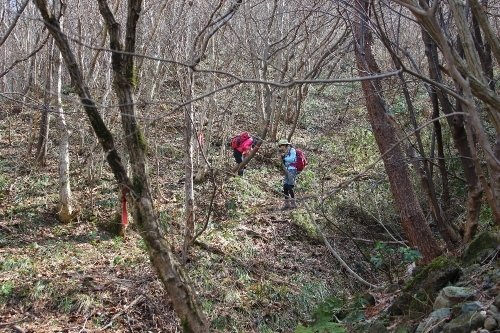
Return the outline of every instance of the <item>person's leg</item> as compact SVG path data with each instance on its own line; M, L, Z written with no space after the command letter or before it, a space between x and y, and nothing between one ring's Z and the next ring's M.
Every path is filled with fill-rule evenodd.
M237 164L239 164L243 161L243 157L242 152L241 152L236 149L233 150L233 155ZM238 175L242 176L244 172L244 170L242 169L238 171Z
M288 189L288 194L290 199L293 199L294 197L294 189L293 191L294 185L287 184L289 185L287 185Z
M293 169L289 170L286 177L285 184L287 184L287 192L288 194L287 198L289 199L289 204L290 208L296 208L296 205L294 191L294 187L296 180L297 175L297 171Z
M293 189L294 185L286 184L284 184L284 190L283 192L285 196L285 204L283 208L285 209L290 208L296 208L296 205L294 197L294 193Z
M283 191L285 198L283 209L287 209L290 208L290 195L289 191L290 189L289 184L284 183L283 187Z
M293 191L294 185L288 185L289 187L289 191L288 189L290 200L290 207L292 208L297 208L294 194L294 189Z

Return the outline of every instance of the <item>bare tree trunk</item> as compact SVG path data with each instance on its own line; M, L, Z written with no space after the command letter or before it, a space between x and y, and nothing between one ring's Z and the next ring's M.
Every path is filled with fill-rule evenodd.
M493 151L476 105L474 98L478 98L484 103L490 121L496 132L500 134L500 113L496 110L500 109L500 97L489 89L482 71L478 66L479 61L476 52L473 48L473 44L464 10L464 5L461 1L452 0L448 2L455 22L457 26L457 31L464 49L465 59L461 57L441 27L436 17L438 2L433 2L431 9L425 2L418 5L408 0L399 2L409 9L421 25L436 42L440 49L446 66L446 72L462 90L461 102L468 115L466 124L467 128L467 137L472 156L472 160L490 207L497 223L500 224L500 208L495 199L493 192L490 187L488 180L485 176L477 155L475 138L483 150L485 160L489 168L496 173L500 173L500 164Z
M184 206L185 210L184 237L182 256L182 263L186 264L190 241L194 234L195 222L194 174L193 161L193 147L194 117L193 104L190 102L193 96L194 74L191 68L178 70L179 80L181 83L181 92L186 104L183 109L184 113L184 163L185 173L184 182L185 202ZM191 27L195 24L192 14L189 18L189 27L186 33L186 44L190 46L193 42ZM195 44L191 48L187 49L186 56L190 59L194 60L196 56L195 53Z
M467 139L467 134L464 125L464 120L462 115L456 115L452 117L446 117L456 149L458 150L468 189L467 211L468 211L465 227L465 242L470 241L469 237L473 237L478 226L479 214L482 203L482 187L479 181L472 159L470 148ZM422 36L425 46L425 52L429 69L429 77L439 84L443 82L440 68L438 60L438 51L435 41L431 38L426 30L422 29ZM449 115L453 114L453 108L445 92L435 87L431 87L431 101L435 104L440 103L443 113ZM456 108L457 112L462 112L461 105L459 102ZM438 109L438 104L433 107Z
M48 53L47 80L46 80L44 96L44 103L42 113L38 138L36 156L35 160L38 165L44 166L46 163L46 159L48 139L50 119L50 112L52 80L53 72L53 61L54 43L53 39L49 42Z
M403 73L399 73L398 76L400 80L403 94L407 105L416 140L421 158L415 155L415 151L410 145L406 145L405 147L413 164L421 185L426 195L430 205L434 219L441 236L447 245L448 249L453 250L459 241L459 237L450 223L447 215L443 213L437 197L435 185L428 158L426 155L425 150L418 127L415 112L409 91ZM439 164L442 177L443 187L443 198L449 198L448 188L447 172L443 162ZM438 155L442 154L442 142L440 125L439 121L434 121L435 133L438 143ZM392 59L396 67L400 69L399 61L395 53L391 53ZM434 116L436 119L439 115L439 112L434 107ZM400 132L398 126L394 121L393 126ZM399 135L400 140L404 140L403 135ZM386 46L390 45L386 43Z
M31 158L32 151L35 138L35 132L36 128L39 118L39 113L35 111L31 120L32 122L32 129L29 135L27 151L26 154L27 158ZM30 64L28 68L28 82L23 92L23 105L25 104L27 92L31 89L33 84L34 70L35 67L37 54L35 54L30 60Z
M57 210L59 218L62 222L69 223L74 217L73 212L73 208L71 204L71 190L69 168L70 163L69 156L69 132L66 123L64 112L62 106L61 92L62 84L61 80L62 70L62 58L61 54L58 50L54 58L54 69L56 80L56 87L57 101L56 105L58 122L60 135L59 173L59 201L57 206ZM61 30L63 26L63 16L60 20ZM58 1L58 6L60 6L60 2Z
M24 0L20 6L17 13L16 14L14 20L13 20L8 28L2 36L0 36L0 46L2 46L16 26L19 19L29 2L29 0Z
M126 44L123 50L120 44L120 27L109 9L105 0L99 0L99 7L110 32L111 49L115 51L112 56L112 66L115 77L114 84L121 108L123 127L131 162L134 182L129 179L114 143L113 136L105 125L83 79L83 75L66 37L60 30L58 21L53 17L49 11L46 0L34 0L43 18L45 25L54 38L62 54L76 90L84 107L93 128L106 154L106 158L118 183L130 189L128 197L132 207L132 215L140 230L151 260L171 299L174 309L179 317L184 332L200 333L209 332L209 326L201 307L199 298L188 276L171 251L170 245L162 236L158 226L157 216L155 212L146 170L145 142L137 125L135 114L135 106L132 92L133 84L133 59L132 55L135 49L135 34L137 22L141 8L141 1L130 0L128 11Z
M184 108L184 112L185 130L184 132L185 148L184 154L185 172L185 233L183 251L183 256L182 260L184 264L186 263L190 240L194 234L195 222L195 209L194 186L193 177L194 179L193 158L193 130L194 132L193 123L194 115L192 103L188 103ZM190 100L192 97L193 74L191 69L187 70L185 99Z
M362 86L365 97L367 110L379 150L383 157L384 166L388 175L392 192L400 214L401 222L410 245L417 247L423 257L422 264L427 264L442 253L428 225L413 188L403 152L397 138L395 129L390 123L387 105L382 95L382 89L380 80L373 80L369 81L363 80ZM380 72L372 52L373 39L367 24L369 19L368 14L368 1L360 0L357 4L359 15L355 28L355 35L357 46L355 50L357 66L360 76L376 74Z
M495 83L493 75L493 68L492 49L488 40L484 41L481 33L479 20L483 22L481 24L485 30L485 35L487 35L486 29L488 31L489 24L482 10L478 11L475 7L476 3L470 0L471 8L474 8L472 18L472 30L474 34L474 39L473 39L475 48L478 54L482 69L489 86L490 90L495 91ZM496 172L493 168L489 167L490 181L494 199L497 204L500 203L500 173ZM493 151L496 158L500 161L500 134L497 133L493 147ZM487 1L483 1L481 6L487 7L488 3ZM475 233L471 235L473 237Z
M466 16L464 3L454 0L449 2L451 11L455 19L457 26L457 30L470 72L475 76L478 81L489 88L491 88L491 78L488 78L485 74L493 75L489 69L491 62L491 54L487 53L483 48L478 45L478 42L482 42L481 35L476 29L477 34L474 39L468 25L468 20ZM491 191L488 197L492 210L496 212L497 216L497 223L500 223L500 197L496 194L500 193L500 166L494 149L490 152L492 155L491 162L487 164L490 177L489 182L489 186ZM484 106L494 125L498 119L498 108L486 102ZM500 135L500 124L496 128L496 134ZM478 24L477 20L472 21Z

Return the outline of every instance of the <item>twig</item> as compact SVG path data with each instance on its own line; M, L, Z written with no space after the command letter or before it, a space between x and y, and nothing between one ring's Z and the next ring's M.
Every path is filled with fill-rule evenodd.
M85 327L87 323L89 318L90 318L94 315L96 311L92 311L92 313L88 316L85 317L85 320L83 324L82 329L78 332L81 333L87 332L87 329Z
M26 316L20 319L9 322L1 323L0 321L0 327L4 327L12 325L16 323L18 323L25 320L27 318Z
M485 264L488 259L490 261L486 264L491 264L493 260L497 257L499 252L500 252L500 244L496 249L491 252L485 260L483 260L481 264L483 265Z
M13 325L12 328L16 331L20 333L25 333L25 330L20 327L16 325Z
M136 299L126 306L124 307L122 311L120 311L114 315L106 325L99 330L102 331L103 331L112 326L114 322L119 316L144 298L144 297L145 296L141 295L136 298Z
M373 243L377 242L374 240L366 239L349 237L345 236L335 236L336 238L347 239L363 242ZM405 241L381 241L381 243L392 244L406 244L409 242Z
M322 237L325 244L330 251L330 252L347 271L357 280L363 284L371 288L378 289L380 288L370 283L365 280L351 269L340 256L333 248L328 240L324 234L319 227L312 215L311 211L308 206L306 201L302 201L305 207L309 216L310 220L314 225L317 231Z
M1 224L0 223L0 228L3 228L4 229L10 233L14 233L14 231L8 227ZM0 324L1 326L1 322Z

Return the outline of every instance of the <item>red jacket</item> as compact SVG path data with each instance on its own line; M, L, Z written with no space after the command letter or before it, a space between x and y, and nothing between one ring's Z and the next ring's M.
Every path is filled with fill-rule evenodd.
M251 148L253 141L252 137L250 136L248 132L244 132L240 134L241 138L241 144L236 148L235 149L243 153L245 153L252 149Z

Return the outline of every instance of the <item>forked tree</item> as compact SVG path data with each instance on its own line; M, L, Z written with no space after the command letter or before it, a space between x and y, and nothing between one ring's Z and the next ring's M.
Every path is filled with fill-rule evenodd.
M126 189L134 220L141 231L151 262L168 293L185 332L209 332L209 324L202 310L199 298L188 276L171 251L170 245L161 235L158 224L158 218L154 208L146 166L145 144L142 132L137 124L133 87L134 78L133 71L137 23L141 9L142 1L138 0L129 2L127 11L125 45L122 44L121 28L107 4L105 0L99 0L99 9L110 31L110 47L112 51L113 82L114 88L121 105L122 124L132 168L133 181L129 178L115 145L113 136L104 123L85 83L82 73L66 35L62 32L58 21L49 8L46 0L36 0L35 3L41 14L46 27L50 32L61 52L75 88L91 124L106 154L106 159L118 183Z

